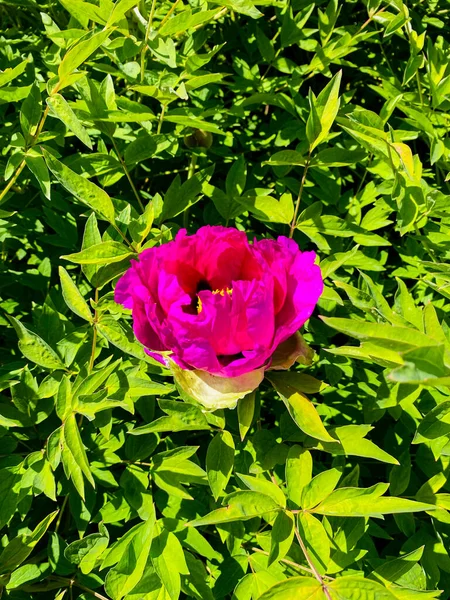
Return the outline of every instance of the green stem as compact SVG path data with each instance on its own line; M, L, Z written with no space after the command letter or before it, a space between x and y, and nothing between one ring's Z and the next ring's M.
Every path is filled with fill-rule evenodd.
M164 26L164 25L168 20L175 10L180 0L176 0L169 11L163 19L159 25L159 29Z
M305 558L309 565L313 574L317 580L322 586L324 594L327 600L332 600L323 578L317 570L312 560L301 536L296 526L294 529L295 535L305 557Z
M0 194L0 205L3 199L12 187L27 163L24 158L17 168L15 172L8 183L4 189ZM49 112L49 106L47 106L42 116L37 129L27 149L32 148L36 143L39 136L42 131L47 117ZM55 94L58 90L57 86L53 92Z
M145 57L148 45L148 41L153 22L154 14L156 6L156 0L153 0L150 12L149 19L147 23L143 45L141 52L140 73L140 81L142 84L144 80L145 66Z
M90 360L89 365L89 373L93 370L94 365L96 348L97 336L97 330L98 314L96 309L94 310L93 331L93 336L92 343ZM95 288L94 300L97 305L98 299L98 288Z
M74 579L69 579L64 577L56 576L51 576L51 580L52 579L59 582L66 587L71 588L74 586L78 588L91 595L99 600L111 600L103 595L79 583Z
M311 154L309 151L305 164L303 174L300 185L298 196L296 201L294 213L293 218L291 223L289 237L292 238L295 230L300 204L301 198L302 196L307 173L309 168L311 158Z
M160 134L163 121L165 112L166 105L164 104L161 105L161 110L158 123L157 130L156 134Z
M132 179L125 162L122 157L120 153L117 145L115 140L114 140L113 136L110 136L113 146L123 170L129 182L135 196L142 211L146 210L145 209L141 199Z
M193 153L191 156L189 167L188 169L187 180L191 179L194 175L197 162L197 155ZM189 219L189 207L187 207L184 212L183 215L183 224L184 228L188 229Z
M63 503L59 512L58 518L55 527L55 533L57 533L59 529L62 519L63 514L67 503L69 498L69 497L67 494L64 498Z

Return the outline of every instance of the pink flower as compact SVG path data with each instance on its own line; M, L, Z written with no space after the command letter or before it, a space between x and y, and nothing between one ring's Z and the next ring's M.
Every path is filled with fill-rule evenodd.
M250 245L244 232L235 229L216 226L205 226L189 237L184 229L178 233L175 240L164 245L145 250L118 282L115 291L115 301L132 310L134 331L137 338L146 348L148 353L161 362L166 362L160 353L170 351L170 358L183 370L197 370L223 378L235 378L254 371L262 372L270 367L275 352L285 341L292 355L294 343L288 341L310 317L324 287L319 267L314 264L315 252L301 252L294 241L284 237L273 240L256 241Z

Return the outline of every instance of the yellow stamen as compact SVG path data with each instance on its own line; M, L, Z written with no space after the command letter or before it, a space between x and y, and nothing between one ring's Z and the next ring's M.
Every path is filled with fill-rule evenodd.
M233 291L232 288L228 288L228 287L225 289L218 289L211 292L215 295L218 294L219 294L222 296L224 296L226 291L231 297Z

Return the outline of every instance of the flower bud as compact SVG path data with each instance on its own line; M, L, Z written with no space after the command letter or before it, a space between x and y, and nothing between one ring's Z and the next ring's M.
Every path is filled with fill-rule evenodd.
M206 150L210 148L213 141L213 137L211 133L207 131L200 129L196 129L189 135L184 135L184 142L187 147L191 149L197 148L206 149Z

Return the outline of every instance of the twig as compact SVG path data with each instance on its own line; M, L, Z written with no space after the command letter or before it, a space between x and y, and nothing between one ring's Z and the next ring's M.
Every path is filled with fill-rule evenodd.
M74 586L88 593L93 596L99 600L111 600L103 595L81 584L74 579L70 579L58 576L51 576L50 578L56 581L58 581L62 584L71 589L73 585Z
M64 498L63 503L59 512L58 518L55 527L55 533L57 533L59 529L62 519L63 514L68 500L69 499L69 495L66 495Z
M93 370L95 358L96 345L97 339L97 330L98 314L96 309L94 309L93 331L93 335L91 353L89 365L89 373ZM95 288L94 300L97 305L98 299L98 288Z
M328 589L327 588L323 578L317 570L311 558L297 527L294 527L295 535L304 555L306 560L311 568L313 574L317 580L322 586L324 594L327 600L332 600Z
M166 105L164 104L161 105L161 110L158 122L157 131L157 132L155 133L160 134L163 121L165 112Z

